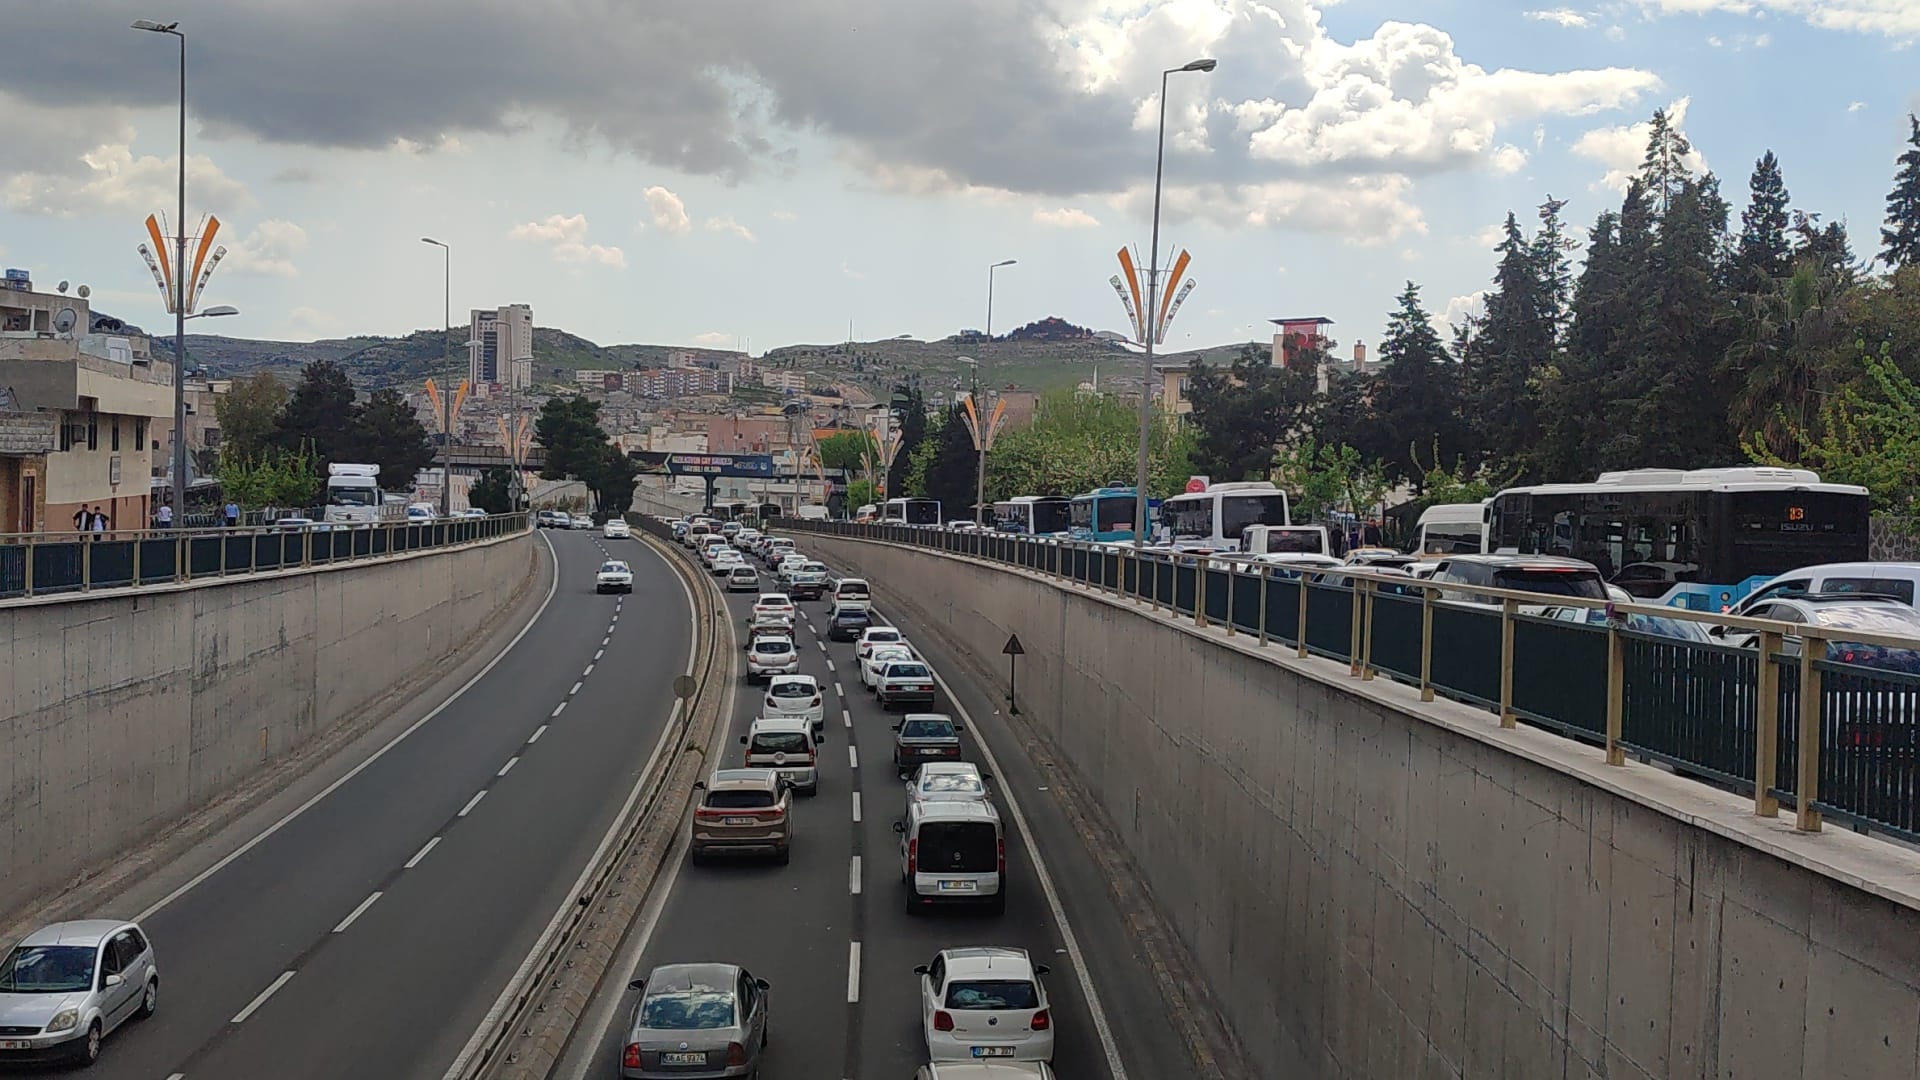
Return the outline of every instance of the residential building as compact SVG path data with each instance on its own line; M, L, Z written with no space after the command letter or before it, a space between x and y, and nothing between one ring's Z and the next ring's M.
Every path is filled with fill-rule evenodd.
M766 387L784 392L803 393L807 388L807 373L791 370L766 370L761 372L761 382Z
M115 529L143 528L148 524L152 488L153 424L172 415L174 365L153 358L147 336L102 316L97 321L86 298L34 292L26 278L14 278L18 283L0 291L0 532L71 531L76 511L98 506Z
M731 393L734 383L732 374L699 367L662 368L626 373L625 386L629 392L652 398L671 398Z
M580 370L575 372L575 380L577 385L589 390L618 391L625 389L625 372L614 370Z
M216 467L221 435L217 412L217 400L230 390L231 380L198 378L188 375L183 393L187 431L187 444L190 481L212 474ZM173 459L173 419L170 407L165 415L154 420L150 428L151 474L165 484Z
M1330 342L1323 329L1332 324L1332 320L1318 317L1269 320L1279 328L1272 337L1269 364L1292 365L1302 351L1308 348L1326 349ZM1190 360L1180 359L1155 364L1154 369L1160 380L1153 391L1162 408L1184 416L1192 411L1189 390ZM1335 376L1364 373L1366 363L1366 347L1356 342L1351 362L1331 357L1315 368L1316 393L1326 395Z
M476 388L497 385L519 390L530 389L532 382L533 345L533 315L530 305L512 304L494 309L470 309L469 379Z

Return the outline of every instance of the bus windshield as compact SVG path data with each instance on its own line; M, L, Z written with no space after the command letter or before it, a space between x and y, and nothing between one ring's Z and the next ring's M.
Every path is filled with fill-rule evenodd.
M338 506L371 507L381 499L381 493L378 488L364 487L336 487L330 485L327 489L328 504Z

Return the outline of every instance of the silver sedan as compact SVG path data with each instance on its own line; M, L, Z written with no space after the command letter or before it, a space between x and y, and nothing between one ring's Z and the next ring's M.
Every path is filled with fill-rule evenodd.
M622 1052L620 1076L626 1080L743 1078L755 1076L768 1038L768 984L735 965L720 963L692 963L658 966L645 978L629 985L641 991Z

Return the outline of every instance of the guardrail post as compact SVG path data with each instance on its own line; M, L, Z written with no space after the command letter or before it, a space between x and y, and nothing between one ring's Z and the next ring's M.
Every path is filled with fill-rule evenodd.
M23 575L24 596L30 597L34 595L34 585L33 574L35 559L35 541L30 534L25 544Z
M1359 677L1362 673L1362 664L1361 660L1363 607L1360 582L1355 578L1351 583L1350 606L1351 610L1350 623L1349 677ZM1304 569L1300 576L1304 590L1308 577Z
M226 535L222 534L219 541L218 546L220 556L219 565L219 575L223 577L227 574L227 553L228 545L226 542Z
M176 535L173 540L175 567L173 578L175 582L191 581L192 577L191 561L186 538L182 535Z
M1360 649L1361 677L1364 682L1374 679L1374 671L1371 662L1371 644L1374 631L1375 583L1370 580L1355 580L1356 587L1364 586L1363 614L1364 618Z
M1268 592L1272 567L1268 565L1262 565L1260 571L1258 631L1259 637L1259 644L1263 647L1269 643L1269 635L1266 618L1268 607Z
M1308 606L1307 601L1307 581L1303 574L1295 578L1298 584L1298 616L1296 629L1298 638L1297 645L1297 657L1303 659L1308 656L1307 617Z
M1431 679L1433 630L1433 609L1432 604L1433 590L1429 588L1421 588L1422 606L1421 661L1420 686L1420 701L1431 702L1436 699Z
M1227 586L1227 595L1225 608L1226 620L1226 634L1229 638L1235 635L1234 600L1237 589L1237 583L1238 571L1230 565L1226 573Z
M1799 672L1799 706L1797 754L1796 829L1810 832L1821 831L1822 815L1812 806L1818 797L1820 734L1820 696L1819 673L1814 666L1814 652L1817 647L1824 654L1826 642L1822 639L1807 635L1802 638Z
M1206 613L1208 588L1207 566L1199 559L1195 559L1196 583L1193 615L1196 627L1207 627Z
M1757 677L1757 695L1755 746L1755 790L1754 813L1763 817L1778 817L1778 799L1772 794L1777 778L1778 741L1780 714L1779 690L1780 686L1779 671L1771 659L1783 646L1783 635L1774 631L1762 631L1759 641L1759 667Z
M1608 626L1608 661L1606 715L1606 763L1615 766L1625 766L1624 750L1620 745L1623 727L1625 667L1624 658L1624 643L1617 625L1610 622Z
M1513 710L1513 680L1515 665L1515 618L1517 611L1517 602L1511 598L1503 598L1501 609L1500 698L1499 705L1500 727L1512 729L1516 726L1517 718ZM1618 638L1610 638L1610 649ZM1612 684L1610 673L1610 689Z
M312 560L312 546L313 534L311 528L301 528L302 566L307 567L311 566Z
M91 584L90 580L93 543L90 537L82 537L82 558L81 592L90 592Z
M132 545L132 586L137 588L143 584L141 569L141 551L143 546L144 534L136 533Z
M249 538L249 563L248 570L250 574L257 573L258 540L261 534L261 530L255 530ZM277 562L283 562L283 558L277 558ZM283 547L279 554L283 556Z

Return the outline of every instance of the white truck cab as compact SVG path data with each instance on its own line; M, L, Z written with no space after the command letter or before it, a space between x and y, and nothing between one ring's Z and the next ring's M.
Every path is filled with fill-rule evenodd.
M1257 555L1301 554L1331 556L1329 535L1325 527L1313 525L1248 525L1241 534L1240 552Z

